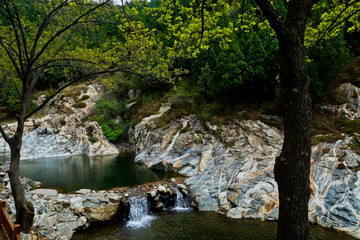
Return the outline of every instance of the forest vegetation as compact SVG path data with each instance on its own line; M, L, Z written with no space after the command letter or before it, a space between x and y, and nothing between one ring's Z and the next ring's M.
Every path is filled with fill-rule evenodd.
M196 113L203 122L213 120L215 115L221 120L243 110L270 114L286 115L292 109L282 104L289 99L289 88L293 89L289 78L292 74L286 70L286 58L291 59L284 51L284 46L292 49L298 47L300 67L305 75L300 77L304 82L299 83L299 92L303 91L304 105L311 104L306 94L310 92L312 104L328 99L329 92L335 92L337 76L351 60L360 53L359 36L360 3L355 0L338 0L270 1L229 1L157 0L147 1L135 0L115 6L110 0L97 3L87 0L66 1L62 0L45 1L20 0L3 0L0 4L0 55L5 57L0 59L0 96L1 116L3 120L17 118L19 125L43 107L35 105L37 97L45 92L48 101L66 87L81 81L99 81L108 93L97 104L93 119L99 123L108 139L115 143L126 139L127 130L148 113L157 110L160 102L171 101L174 109L162 118L165 122L185 114ZM300 33L293 35L291 24L299 16L303 19ZM128 109L129 90L135 91L136 106ZM22 129L19 129L15 146L21 145ZM301 12L298 4L305 4L307 11ZM285 136L290 118L285 117ZM335 94L335 100L341 102L341 94ZM117 116L122 116L123 121L118 121ZM4 137L10 143L11 138ZM3 136L5 132L0 129Z

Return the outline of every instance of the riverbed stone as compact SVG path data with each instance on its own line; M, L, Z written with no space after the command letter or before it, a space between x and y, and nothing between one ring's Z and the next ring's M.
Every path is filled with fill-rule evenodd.
M82 207L83 199L79 197L75 197L77 198L72 198L70 201L70 208L73 209L80 209L78 208Z
M161 186L158 186L157 190L162 193L166 193L167 192L167 188L165 186L159 185Z
M31 192L38 195L45 195L52 196L56 196L58 192L56 190L52 189L34 189L36 190L32 190Z
M81 194L87 194L91 192L91 189L81 189L77 191L76 192L76 193Z

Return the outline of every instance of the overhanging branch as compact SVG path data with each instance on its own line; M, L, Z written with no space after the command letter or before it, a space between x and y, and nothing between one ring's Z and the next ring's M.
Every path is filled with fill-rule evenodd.
M282 38L284 36L284 32L285 28L284 23L280 18L280 16L268 0L255 0L256 3L259 7L269 22L271 26L274 30L278 36L278 37Z

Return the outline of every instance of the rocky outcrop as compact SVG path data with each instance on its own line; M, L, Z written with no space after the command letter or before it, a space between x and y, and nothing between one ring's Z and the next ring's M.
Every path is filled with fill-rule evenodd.
M343 140L339 140L334 143L321 143L314 147L313 150L311 165L311 188L312 192L309 204L309 217L311 222L319 224L326 227L333 228L346 232L355 237L360 238L360 187L359 183L360 175L360 156L349 147L357 140L348 137Z
M31 234L23 234L23 239L44 239L69 240L77 229L86 228L96 222L104 222L112 220L122 221L128 219L130 208L130 202L131 198L147 197L150 205L150 210L155 212L175 206L174 205L177 194L174 188L179 187L183 196L187 196L187 189L183 183L183 179L174 179L170 182L159 182L141 185L133 188L124 187L115 189L108 191L95 191L88 189L82 189L73 194L58 194L56 190L50 189L41 189L31 190L37 183L29 179L23 178L22 182L26 192L27 198L34 205L35 213L34 222L32 227ZM3 181L0 185L0 199L6 201L7 205L7 210L14 222L16 218L16 212L8 178L4 172L3 177Z
M134 134L137 139L135 161L147 165L151 168L177 172L189 177L185 182L196 199L200 211L222 211L232 217L252 217L273 220L277 218L277 187L273 174L274 159L280 151L282 143L282 137L279 131L266 125L259 121L244 120L240 121L235 120L228 125L217 126L209 124L202 126L194 114L170 124L166 127L152 130L152 119L146 124L144 118L141 129L137 126Z
M101 155L111 155L119 153L118 149L107 141L103 134L102 130L97 122L87 121L87 119L92 112L95 102L98 98L100 93L95 86L89 85L77 93L81 95L74 96L66 92L61 93L49 103L42 113L45 116L36 118L30 119L25 123L25 131L23 139L23 143L21 153L21 159L26 159L74 155L85 154L90 156ZM6 155L10 156L10 150L6 142L0 136L0 154ZM18 123L12 123L5 126L6 132L12 134L15 130ZM43 96L40 96L38 103L42 101Z
M156 119L162 115L160 113L144 119L134 130L136 154L135 162L146 164L151 168L178 172L188 177L185 181L191 193L196 199L199 209L205 211L220 211L233 218L257 218L271 220L276 220L278 213L278 191L273 172L275 158L281 151L283 135L280 131L267 125L260 121L246 120L234 120L226 125L212 125L208 123L204 127L194 115L184 117L180 120L173 121L164 127L156 128ZM323 226L339 229L360 238L360 196L358 187L360 156L350 149L350 143L355 140L350 137L332 144L321 143L313 148L313 154L311 170L311 183L312 193L310 202L309 215L310 220Z
M350 83L343 83L336 89L339 91L343 93L347 99L347 103L346 103L339 105L323 105L319 106L322 112L326 113L324 114L330 114L329 113L338 117L344 117L352 120L360 118L360 88L359 88L355 86Z

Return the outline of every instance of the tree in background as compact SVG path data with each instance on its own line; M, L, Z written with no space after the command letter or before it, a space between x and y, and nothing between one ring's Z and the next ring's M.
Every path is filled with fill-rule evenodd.
M285 134L284 143L280 156L276 160L274 171L279 190L279 215L277 239L308 239L308 202L310 194L309 178L310 170L311 142L311 103L309 91L309 83L306 68L306 54L305 47L316 47L323 39L330 39L339 35L345 23L351 24L349 31L359 27L359 21L360 3L355 0L346 1L342 0L325 1L317 0L298 0L282 1L254 0L259 8L254 5L254 1L240 1L239 28L245 28L244 34L254 28L260 29L267 28L272 30L272 34L276 34L279 47L279 76ZM170 45L167 57L179 58L183 56L190 58L195 57L202 51L209 49L209 42L218 41L222 49L228 49L231 42L230 33L237 28L231 20L225 27L222 23L223 17L228 13L235 1L203 1L165 1L157 8L146 9L152 16L157 17L156 22L166 31L165 38ZM230 82L234 77L227 73L229 65L224 66L219 57L226 51L216 52L214 47L209 53L214 63L208 62L200 70L204 78L200 78L202 86L206 86L216 94L228 86L241 85L242 81L236 77L234 82ZM235 73L255 74L260 77L264 75L264 67L249 65L253 68L242 69L242 65L249 66L243 59L243 54L236 60L233 55L240 51L234 45L226 59L230 65L234 65ZM221 77L221 82L214 78L214 70L220 74L216 78ZM193 42L193 45L183 48L181 44ZM252 53L261 54L261 50L251 49ZM245 5L249 11L245 13Z
M104 73L115 71L108 66L102 66L100 58L102 50L94 49L84 49L79 45L75 47L73 43L77 40L79 28L91 25L93 13L111 2L107 0L96 3L85 0L77 0L73 1L65 0L42 1L38 0L31 1L15 0L2 0L0 4L0 53L2 57L0 63L2 87L11 87L11 91L16 91L18 104L15 110L17 122L17 127L15 132L12 136L0 125L0 131L3 137L10 147L11 151L10 167L8 172L10 180L11 188L15 203L17 216L17 221L21 226L23 232L29 232L33 223L34 209L31 203L27 199L19 177L20 152L26 119L38 111L59 92L68 86L82 79ZM60 80L65 83L62 87L50 93L44 103L37 107L31 109L30 102L37 84L42 77L54 70L62 76Z

